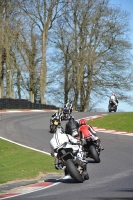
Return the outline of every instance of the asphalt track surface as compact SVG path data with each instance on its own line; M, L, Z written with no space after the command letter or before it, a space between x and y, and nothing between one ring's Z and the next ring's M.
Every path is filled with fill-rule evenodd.
M72 178L68 178L60 181L60 183L50 187L40 190L18 196L14 197L8 197L8 199L17 200L27 200L31 199L38 200L83 200L133 200L133 137L129 137L125 135L117 135L104 132L97 132L102 142L102 146L106 149L100 154L101 162L99 163L94 163L92 159L89 159L87 167L90 179L81 184L77 184ZM36 149L50 153L50 149L49 142L52 136L49 132L49 121L52 113L48 113L6 113L0 114L0 136L13 141ZM85 117L101 114L99 113L80 113L73 113L74 119L79 119ZM65 127L66 121L62 121L62 126Z

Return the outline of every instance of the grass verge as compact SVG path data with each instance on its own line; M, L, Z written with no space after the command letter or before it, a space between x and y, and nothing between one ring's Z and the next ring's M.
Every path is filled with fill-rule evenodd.
M132 112L130 113L122 113L118 114L117 112L117 114L111 113L110 114L103 117L97 118L93 120L88 121L87 123L94 127L109 129L113 130L129 132L133 133L133 114Z
M48 155L32 150L27 149L18 145L8 142L4 140L0 139L0 184L6 183L10 181L28 179L26 180L36 178L41 172L41 174L52 173L56 172L63 173L63 171L59 170L58 172L54 167L54 158Z

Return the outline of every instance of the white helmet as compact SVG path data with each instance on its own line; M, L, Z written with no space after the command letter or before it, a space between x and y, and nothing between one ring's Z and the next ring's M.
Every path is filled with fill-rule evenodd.
M113 91L112 95L115 96L115 93Z
M73 137L77 137L78 136L78 132L79 131L76 130L72 131L72 135Z

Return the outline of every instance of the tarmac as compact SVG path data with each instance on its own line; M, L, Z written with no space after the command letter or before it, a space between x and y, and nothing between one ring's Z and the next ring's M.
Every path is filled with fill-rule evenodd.
M51 187L53 184L57 184L61 182L64 177L64 174L62 173L49 173L51 174L47 174L38 179L34 180L18 181L19 182L8 183L0 185L0 199L4 199L8 197L17 196L19 195L28 193L43 189L47 187Z
M8 197L16 196L27 193L33 192L37 190L40 190L45 188L50 187L54 184L57 184L64 181L62 180L68 177L65 177L63 173L55 173L51 174L51 173L45 175L39 179L26 181L21 181L12 183L8 183L0 185L0 200L5 199ZM108 130L100 128L94 127L93 127L95 131L110 134L116 134L120 135L133 136L133 133L127 132L118 131L114 130ZM29 110L15 111L3 110L5 111L0 111L0 113L13 112L35 112L34 110ZM102 115L90 116L85 118L88 122L88 120L92 120L96 118L103 117L104 115L104 114ZM46 110L42 110L42 112L47 112ZM40 113L40 110L36 110L37 113L39 111ZM48 111L51 112L53 112L53 110Z

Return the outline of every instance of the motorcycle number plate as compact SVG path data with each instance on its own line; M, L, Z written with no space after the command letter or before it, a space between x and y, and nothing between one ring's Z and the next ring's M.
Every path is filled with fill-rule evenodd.
M54 121L54 125L58 125L58 121Z

